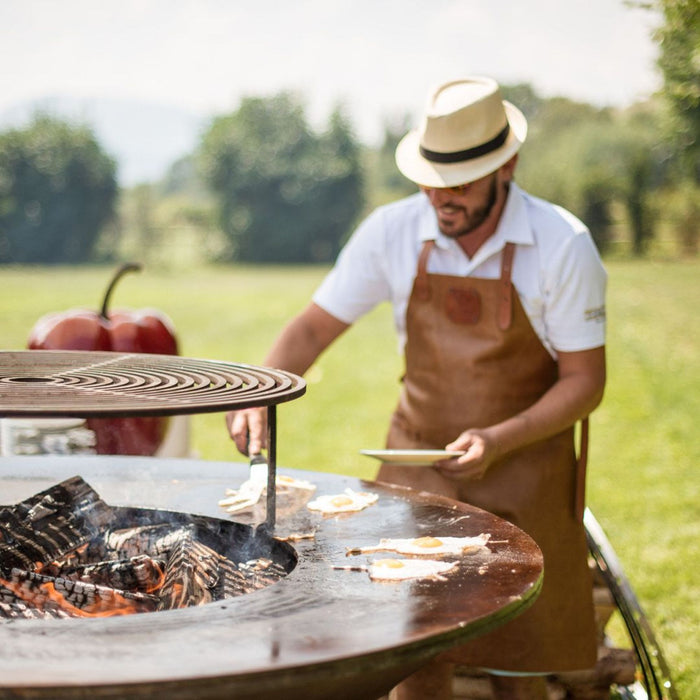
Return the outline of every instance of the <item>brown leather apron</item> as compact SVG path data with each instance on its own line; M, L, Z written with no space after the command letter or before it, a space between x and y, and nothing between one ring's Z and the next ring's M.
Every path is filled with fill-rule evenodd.
M406 372L401 396L387 437L387 448L442 448L466 429L485 427L509 418L536 402L557 380L557 366L533 329L510 279L515 245L508 243L503 253L501 279L494 280L427 273L427 260L435 241L425 242L407 311ZM447 654L448 659L465 665L524 672L548 672L592 667L596 659L596 635L585 533L575 501L577 481L573 428L521 449L492 465L482 479L457 482L442 477L436 469L383 464L378 479L446 495L476 505L512 522L532 536L544 552L545 569L543 591L534 605L519 617L491 633Z

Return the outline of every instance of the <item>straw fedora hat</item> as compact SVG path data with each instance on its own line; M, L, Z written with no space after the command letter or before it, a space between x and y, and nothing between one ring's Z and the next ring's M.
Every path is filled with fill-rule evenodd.
M469 77L444 83L431 92L421 126L409 132L398 144L395 155L398 168L407 178L420 185L431 187L450 187L474 181L495 171L516 153L526 138L527 122L523 114L515 106L501 98L499 86L493 79L482 77Z

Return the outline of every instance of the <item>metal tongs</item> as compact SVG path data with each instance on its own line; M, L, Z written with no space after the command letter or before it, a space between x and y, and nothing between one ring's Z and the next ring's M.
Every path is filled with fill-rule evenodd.
M266 457L261 454L256 454L251 456L250 461L250 466L249 477L237 490L227 489L226 496L223 500L219 501L219 505L225 509L227 513L236 513L247 509L257 504L261 497L264 490L268 484L268 462Z

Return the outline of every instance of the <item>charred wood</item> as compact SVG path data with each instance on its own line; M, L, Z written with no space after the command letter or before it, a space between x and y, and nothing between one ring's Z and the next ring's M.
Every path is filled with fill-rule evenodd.
M9 580L2 583L3 589L8 589L19 599L41 611L63 611L74 617L144 612L155 610L157 598L147 594L116 589L84 582L46 576L32 572L14 569Z

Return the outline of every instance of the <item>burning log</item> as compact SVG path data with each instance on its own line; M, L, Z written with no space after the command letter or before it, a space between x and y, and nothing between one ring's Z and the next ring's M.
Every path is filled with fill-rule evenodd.
M249 577L249 585L254 589L260 589L277 581L286 574L285 570L277 563L269 559L261 558L239 564L239 568L245 575Z
M191 606L209 602L213 599L213 590L217 584L219 579L216 557L216 553L194 540L190 533L184 538L179 539L170 552L170 557L166 566L164 582L160 592L160 609L170 609Z
M2 580L2 586L12 592L18 598L41 610L51 610L60 609L75 617L109 616L154 610L157 604L157 598L146 594L131 592L79 581L72 581L68 579L51 577L36 573L13 569L9 581Z
M159 593L160 597L159 609L163 610L197 605L219 599L235 597L272 584L280 580L287 573L282 567L267 559L257 559L237 564L203 544L189 537L178 542L171 552L170 558L166 567L165 580Z
M156 590L162 585L163 577L163 564L147 555L143 554L127 559L122 559L74 564L70 560L62 562L53 562L45 566L37 567L43 575L57 577L75 581L90 582L99 585L143 592L150 592Z
M15 619L45 619L68 618L72 616L69 613L61 609L51 610L43 610L32 607L19 600L9 603L2 600L3 592L4 588L0 586L0 618Z
M75 551L98 535L112 517L110 508L100 499L98 494L79 477L74 477L50 489L11 507L0 508L0 571L15 567L29 569L37 562L58 559L68 552Z
M111 529L106 532L101 540L93 544L93 555L101 551L103 557L110 553L119 558L134 557L144 554L166 558L171 550L180 541L193 537L195 533L194 525L176 526L171 523L161 523L159 524Z

